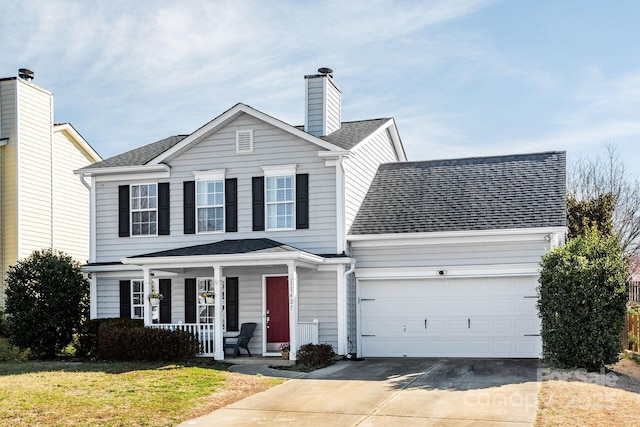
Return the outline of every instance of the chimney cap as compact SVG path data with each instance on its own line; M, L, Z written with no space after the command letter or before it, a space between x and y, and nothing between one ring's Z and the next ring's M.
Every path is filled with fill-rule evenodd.
M34 73L32 70L25 68L21 68L20 67L18 76L23 79L27 81L30 81L34 79Z
M327 74L332 76L333 72L334 71L330 68L326 67L321 67L323 68L319 68L318 71L319 73L327 75Z

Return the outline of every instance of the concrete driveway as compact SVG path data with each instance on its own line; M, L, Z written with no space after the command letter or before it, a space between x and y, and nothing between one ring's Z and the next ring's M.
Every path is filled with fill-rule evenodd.
M539 387L537 376L538 361L532 360L425 359L368 359L364 361L347 361L309 374L302 378L292 379L267 391L254 395L197 419L186 422L180 426L254 426L258 425L339 426L532 426L535 420Z

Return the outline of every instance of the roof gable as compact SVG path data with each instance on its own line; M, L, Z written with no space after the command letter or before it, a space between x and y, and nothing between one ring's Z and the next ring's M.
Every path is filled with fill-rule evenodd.
M351 235L432 232L549 227L566 225L566 161L564 152L548 152L534 154L385 164L380 167L350 231Z

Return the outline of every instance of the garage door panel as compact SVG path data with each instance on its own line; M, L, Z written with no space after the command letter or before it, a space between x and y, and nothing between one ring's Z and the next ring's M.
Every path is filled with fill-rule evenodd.
M362 301L361 308L362 352L363 356L414 357L540 357L541 341L539 336L525 336L539 334L540 322L537 315L536 298L524 298L536 295L536 277L518 278L501 277L496 278L399 280L394 282L370 280L360 281L360 296L374 301ZM372 338L365 335L377 335Z

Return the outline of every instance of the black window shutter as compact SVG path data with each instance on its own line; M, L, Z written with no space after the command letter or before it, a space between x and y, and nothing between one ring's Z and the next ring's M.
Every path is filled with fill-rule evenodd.
M252 190L253 212L253 231L261 231L265 230L265 215L264 184L264 177L260 176L261 177L252 177Z
M160 300L159 313L159 323L170 324L171 322L171 279L159 279L159 293L164 297Z
M227 331L239 331L239 300L238 277L226 277L226 321Z
M120 314L120 318L131 318L131 282L128 280L121 280L119 283L119 292Z
M183 185L183 208L183 212L184 234L195 234L195 181L185 181Z
M186 278L185 281L185 323L196 323L196 302L197 298L196 291L196 278Z
M309 229L309 197L308 174L296 174L296 229Z
M120 185L119 188L119 237L130 237L130 225L129 216L130 206L129 185Z
M170 196L169 183L158 183L158 235L170 235Z
M237 178L230 178L225 180L225 232L237 232Z

